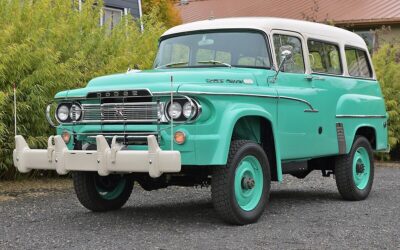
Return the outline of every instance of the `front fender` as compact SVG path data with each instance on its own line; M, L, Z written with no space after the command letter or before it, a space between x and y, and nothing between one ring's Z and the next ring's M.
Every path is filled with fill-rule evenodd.
M274 121L276 121L276 114L275 112L270 112L258 105L254 104L235 104L228 107L221 118L221 121L225 121L220 123L219 134L221 135L221 139L217 151L221 153L215 155L221 158L217 160L224 164L228 163L227 162L232 136L236 123L242 118L248 116L255 116L264 118L268 120L271 124L273 132L275 145L277 167L278 179L280 181L282 180L281 161L280 156L279 145L279 141L278 134L276 130L276 125ZM275 108L270 107L275 111Z

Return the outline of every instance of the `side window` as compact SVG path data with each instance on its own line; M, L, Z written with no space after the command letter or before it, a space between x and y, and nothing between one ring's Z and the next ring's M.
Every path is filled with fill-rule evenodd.
M368 59L366 52L360 49L353 48L349 47L346 47L345 49L347 64L350 77L351 76L361 77L368 78L372 77L372 72Z
M308 40L308 46L310 59L310 63L312 71L318 73L336 74L338 75L342 74L342 69L340 61L340 54L338 46L330 43L312 40Z
M304 73L305 71L304 60L303 56L301 40L297 37L286 35L275 34L273 37L274 46L275 48L276 58L279 66L281 62L281 53L285 46L291 46L292 50L292 58L286 62L282 69L284 72L297 73Z

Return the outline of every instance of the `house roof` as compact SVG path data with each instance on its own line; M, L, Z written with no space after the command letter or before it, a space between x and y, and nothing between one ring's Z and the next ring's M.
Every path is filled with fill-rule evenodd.
M185 23L200 20L208 19L211 17L215 18L249 16L264 16L279 17L297 19L309 19L320 22L332 21L337 25L355 25L360 26L364 25L389 24L400 23L400 0L394 0L330 0L253 0L249 1L237 0L187 0L182 2L188 2L188 4L178 4L177 7L180 10L182 18Z
M188 32L202 30L227 29L229 30L234 29L254 29L263 31L269 33L274 29L285 30L297 32L310 37L323 40L328 40L339 44L345 42L346 44L366 49L367 47L363 39L355 33L343 29L328 25L318 23L299 20L279 18L255 17L242 17L238 18L227 18L208 20L198 21L176 26L166 31L162 36L175 35L173 34Z

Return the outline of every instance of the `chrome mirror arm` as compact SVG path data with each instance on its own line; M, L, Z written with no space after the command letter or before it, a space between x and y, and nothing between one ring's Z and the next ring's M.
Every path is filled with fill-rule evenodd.
M271 83L275 83L277 79L279 73L282 69L287 60L291 58L292 54L293 53L289 50L284 50L282 53L282 59L276 72L272 79L270 81Z

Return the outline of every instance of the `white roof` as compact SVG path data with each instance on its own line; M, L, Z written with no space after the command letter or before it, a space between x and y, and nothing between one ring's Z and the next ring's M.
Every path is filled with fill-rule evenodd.
M241 17L237 18L228 18L208 20L193 22L176 26L166 31L163 36L186 32L201 30L230 29L240 28L261 30L269 34L273 30L283 30L297 32L308 37L312 37L321 39L325 39L358 47L368 50L365 42L361 37L354 33L343 29L328 25L317 23L291 19L264 17Z

